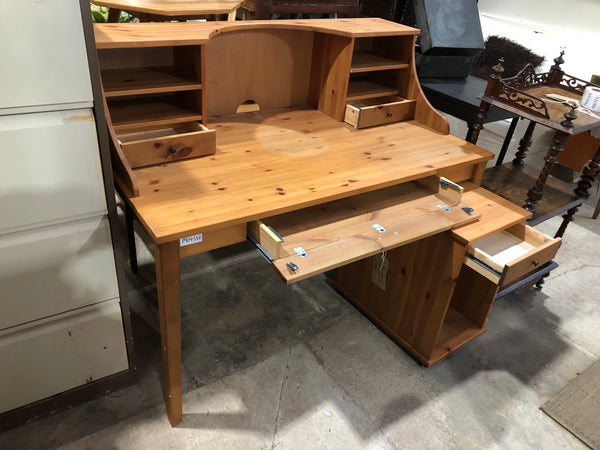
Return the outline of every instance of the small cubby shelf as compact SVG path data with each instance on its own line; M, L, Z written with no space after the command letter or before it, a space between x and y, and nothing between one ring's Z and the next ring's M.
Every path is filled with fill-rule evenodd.
M194 121L202 121L203 117L202 113L193 107L187 106L183 100L174 96L167 95L147 98L131 98L115 100L109 103L109 107L113 126L117 134L126 131L142 127L149 127Z
M349 81L348 91L346 98L347 101L354 101L367 99L381 97L398 95L399 90L391 87L386 86L364 79L358 79Z
M405 69L409 67L409 63L399 61L369 52L357 51L353 55L350 72L352 74L384 70L401 69Z
M121 69L113 69L103 70L101 74L103 82L105 95L107 98L111 98L132 95L153 94L202 89L202 84L194 78L181 74L174 66L162 66L160 67L148 67Z

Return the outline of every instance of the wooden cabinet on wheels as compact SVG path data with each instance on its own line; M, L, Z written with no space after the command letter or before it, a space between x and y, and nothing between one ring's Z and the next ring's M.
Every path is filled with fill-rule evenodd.
M172 425L182 422L179 259L249 239L260 249L287 284L335 269L329 276L333 285L424 364L434 363L485 331L484 325L498 289L508 288L549 262L561 242L535 232L523 224L531 213L479 187L485 167L493 154L448 134L448 122L427 103L417 80L413 51L418 30L379 19L327 19L264 22L96 25L96 42L105 79L117 182L127 205L155 246L167 414ZM148 58L127 58L127 64L136 59L135 74L157 71L154 67L172 67L189 75L157 94L156 80L139 92L127 92L128 101L138 102L138 96L170 95L180 89L192 96L193 121L199 121L216 136L207 155L189 152L175 160L168 149L189 133L187 124L182 134L172 125L174 117L159 111L144 125L145 116L135 123L135 132L146 133L148 140L128 151L130 129L123 128L118 107L111 99L109 78L123 52L144 53L150 50ZM168 53L166 62L155 59L157 47ZM494 241L476 252L476 243L486 238ZM170 127L169 144L163 142L162 128ZM176 56L181 46L187 56L180 64ZM185 115L177 112L175 122L189 122ZM133 77L126 74L118 84Z

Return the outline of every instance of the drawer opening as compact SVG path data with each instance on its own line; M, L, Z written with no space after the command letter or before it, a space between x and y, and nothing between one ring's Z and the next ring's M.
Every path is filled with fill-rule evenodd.
M436 183L415 181L371 192L248 223L248 239L260 246L277 271L286 283L292 283L326 271L423 238L477 220L480 215L460 202L455 206L448 206L447 197L431 188ZM439 177L433 177L436 181L439 187Z
M407 99L396 95L384 95L380 94L374 98L358 98L347 101L344 121L357 128L364 128L391 123L409 120L413 120L416 105L416 101Z
M505 286L538 269L554 257L561 243L560 238L552 238L524 224L518 224L512 227L489 236L468 246L467 258L464 263L499 286Z

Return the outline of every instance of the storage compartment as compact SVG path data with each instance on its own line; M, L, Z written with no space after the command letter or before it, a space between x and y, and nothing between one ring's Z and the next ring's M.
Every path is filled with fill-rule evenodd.
M134 168L203 156L216 153L216 130L211 130L197 122L181 123L152 128L135 129L118 135L122 150L131 167Z
M553 258L556 254L561 242L561 238L552 238L524 224L518 224L505 230L478 241L468 246L465 264L499 286L503 287L534 271Z
M345 264L451 229L456 226L477 220L479 214L475 211L462 209L469 205L450 206L461 198L452 187L447 195L448 184L440 185L439 177L432 177L422 182L412 182L281 215L263 219L249 224L248 231L250 238L255 241L272 262L275 269L287 283L292 283Z
M428 366L485 331L460 310L449 306L457 275L453 260L462 250L455 245L451 233L442 232L340 268L335 272L328 273L329 281L351 302L415 357Z
M118 299L113 299L106 302L16 327L0 332L0 359L2 363L0 374L0 384L5 387L0 398L0 413L19 407L38 400L128 369L128 364L121 312Z
M384 97L355 101L347 104L344 121L352 125L357 128L362 128L413 119L416 104L415 100L408 100L395 96Z
M346 100L351 102L385 96L406 95L406 81L408 80L413 38L407 37L379 37L359 38L355 40L350 70L350 76Z

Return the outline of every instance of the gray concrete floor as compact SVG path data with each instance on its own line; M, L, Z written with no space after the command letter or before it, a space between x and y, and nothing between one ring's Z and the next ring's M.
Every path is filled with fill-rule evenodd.
M599 194L594 187L594 197L587 202L570 225L556 260L561 266L550 274L543 289L508 296L495 303L487 324L488 332L430 369L419 365L327 285L322 275L286 288L262 258L246 243L186 259L182 264L183 423L173 429L168 423L161 394L161 361L152 257L140 240L140 274L127 274L137 357L137 383L127 388L1 434L0 449L95 448L150 449L181 448L296 448L300 449L325 448L586 448L580 441L543 413L539 407L600 356L600 312L597 289L600 272L600 221L590 219ZM508 124L494 124L481 136L480 145L496 152ZM540 163L550 136L541 133L529 159ZM561 222L555 217L537 227L552 236ZM467 133L464 123L452 120L452 133L462 137ZM514 143L509 152L510 159L516 148Z

